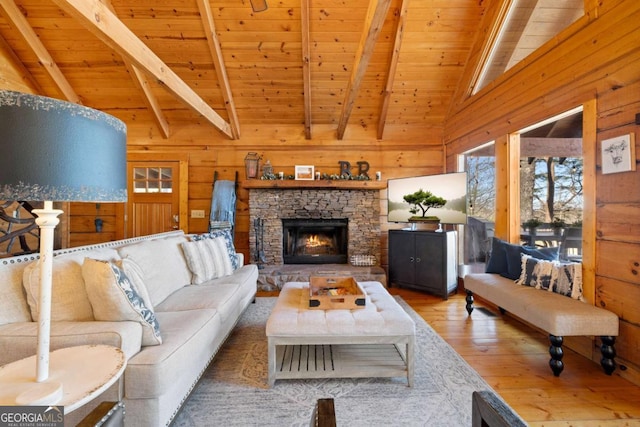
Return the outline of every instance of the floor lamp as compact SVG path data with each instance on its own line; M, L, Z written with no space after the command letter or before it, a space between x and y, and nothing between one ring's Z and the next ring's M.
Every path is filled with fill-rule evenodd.
M115 117L83 106L46 97L4 90L0 90L0 200L31 201L44 201L44 208L33 210L40 230L40 266L38 335L35 379L34 385L17 398L17 404L55 404L62 396L62 384L49 380L49 362L54 230L58 223L61 210L53 209L53 201L68 202L126 202L126 125Z

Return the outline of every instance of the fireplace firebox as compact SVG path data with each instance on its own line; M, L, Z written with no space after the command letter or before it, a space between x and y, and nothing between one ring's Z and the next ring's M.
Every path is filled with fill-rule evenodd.
M283 258L284 264L314 264L347 263L348 241L348 219L282 219L283 231Z

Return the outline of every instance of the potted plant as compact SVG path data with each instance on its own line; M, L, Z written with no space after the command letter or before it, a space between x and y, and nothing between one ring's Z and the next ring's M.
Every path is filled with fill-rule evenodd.
M439 222L439 218L436 216L427 216L427 211L431 208L438 208L443 206L447 203L446 199L437 196L430 192L419 189L418 191L403 196L404 201L411 205L409 212L413 214L409 221L424 221Z
M541 221L535 218L531 218L523 223L523 228L528 229L531 236L532 236L536 234L536 230L542 223Z
M560 235L562 230L566 227L566 223L560 218L555 217L553 220L550 224L554 231L554 234L559 236Z

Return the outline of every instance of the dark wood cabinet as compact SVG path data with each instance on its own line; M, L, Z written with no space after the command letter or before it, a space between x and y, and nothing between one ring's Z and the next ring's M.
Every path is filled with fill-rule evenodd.
M449 294L457 289L456 231L437 232L433 231L422 231L390 230L388 239L389 251L389 284L421 290L437 295L447 299Z

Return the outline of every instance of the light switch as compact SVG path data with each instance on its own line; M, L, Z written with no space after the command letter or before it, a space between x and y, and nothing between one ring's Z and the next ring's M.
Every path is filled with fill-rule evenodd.
M191 210L191 218L205 218L205 211L203 210Z

